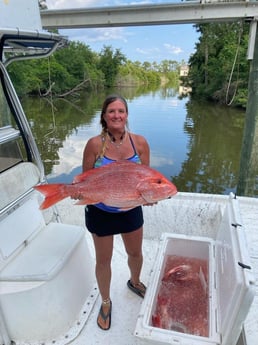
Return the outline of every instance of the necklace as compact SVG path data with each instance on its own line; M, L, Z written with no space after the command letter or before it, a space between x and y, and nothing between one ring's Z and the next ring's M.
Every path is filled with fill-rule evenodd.
M125 138L126 132L126 131L123 132L119 139L120 140L118 143L115 137L108 131L108 133L110 140L111 144L113 144L118 150L123 143Z

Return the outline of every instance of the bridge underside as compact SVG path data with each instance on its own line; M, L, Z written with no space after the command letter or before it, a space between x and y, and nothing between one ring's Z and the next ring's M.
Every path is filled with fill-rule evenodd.
M58 10L45 10L41 11L42 28L49 29L95 28L104 27L141 26L154 25L183 24L213 22L219 22L243 20L250 21L258 19L258 2L253 1L251 2L242 1L234 2L215 2L211 0L209 3L204 2L190 1L182 3L137 5L129 6L122 6L87 8L68 9Z

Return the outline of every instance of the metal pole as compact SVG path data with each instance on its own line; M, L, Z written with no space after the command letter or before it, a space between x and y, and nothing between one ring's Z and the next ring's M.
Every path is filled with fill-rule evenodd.
M251 61L249 77L248 93L248 99L243 140L241 153L239 175L239 179L237 189L237 194L244 196L255 196L255 192L258 178L258 30L255 30L255 41L254 38L254 25L258 25L255 19L255 23L251 23L251 35L254 42L254 49L249 49L249 53L253 50L253 60ZM250 37L249 40L249 45L250 44Z
M1 336L4 343L2 344L5 345L11 345L11 341L9 336L8 333L6 326L6 325L2 311L1 304L0 306L0 336Z

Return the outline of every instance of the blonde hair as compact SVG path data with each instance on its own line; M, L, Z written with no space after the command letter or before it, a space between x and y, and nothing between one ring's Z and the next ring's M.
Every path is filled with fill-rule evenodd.
M99 157L102 158L104 157L107 146L107 141L108 133L107 128L102 128L101 134L100 134L102 142L102 144L101 151Z

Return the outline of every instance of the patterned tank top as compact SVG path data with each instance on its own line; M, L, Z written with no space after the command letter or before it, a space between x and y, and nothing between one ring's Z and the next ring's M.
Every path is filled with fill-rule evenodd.
M101 166L109 164L116 161L105 156L105 155L102 157L98 157L94 165L94 168L97 168ZM94 205L95 206L107 212L111 212L115 213L122 212L119 208L106 205L103 203L99 203ZM141 161L139 155L138 155L133 141L129 133L129 138L134 151L134 154L126 160L130 161L141 164Z

